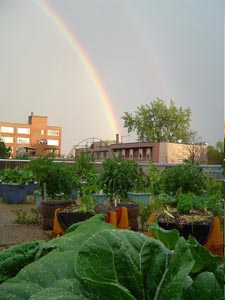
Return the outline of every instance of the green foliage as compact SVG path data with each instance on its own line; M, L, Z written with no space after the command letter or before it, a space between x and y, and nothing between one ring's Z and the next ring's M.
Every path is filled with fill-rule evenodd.
M140 203L139 206L139 219L141 227L141 231L144 232L148 231L147 230L147 227L150 214L153 213L152 208L152 206L150 204L146 205L142 203Z
M223 299L223 274L219 265L221 261L220 257L212 255L192 238L187 241L175 234L166 237L166 232L159 236L162 241L151 238L143 234L127 230L120 230L111 225L104 222L104 216L97 215L86 221L77 224L70 233L46 243L48 249L56 249L43 257L26 266L12 279L0 285L0 299L4 300L13 299L21 299L25 300L34 299L57 299L61 298L67 300L73 299L112 300L142 300L159 299L163 300L172 299L201 299L201 289L204 299L217 300Z
M159 142L163 141L176 142L181 139L184 142L188 142L189 138L194 134L190 129L191 113L190 108L184 109L181 107L177 108L171 99L169 107L166 103L162 100L158 98L156 100L149 103L150 104L142 105L138 106L136 111L135 111L134 115L127 112L125 114L122 118L124 121L124 127L128 129L128 133L136 130L138 136L138 140L148 142L146 141Z
M0 138L0 158L4 159L5 158L9 158L12 150L11 147L6 147L6 146L3 140Z
M74 210L77 212L86 213L91 212L89 213L95 214L94 207L95 206L93 197L91 196L93 195L87 194L86 195L82 195L82 196L78 204L77 203L77 208Z
M74 174L76 181L76 186L80 191L84 192L84 189L88 189L90 186L90 192L91 194L91 190L99 190L99 182L98 173L95 168L92 162L91 156L89 152L81 152L79 155L75 156L75 160L74 158L75 163L74 170ZM88 183L89 187L83 185L84 181ZM87 191L85 191L85 193L90 193Z
M35 180L42 186L44 182L46 182L47 179L53 164L53 160L47 157L39 157L41 158L34 159L29 162L26 166L25 168L32 171L35 177Z
M23 184L28 183L32 180L34 179L34 175L32 171L25 168L19 168L17 167L13 169L3 169L0 175L0 179L5 183L14 183Z
M41 217L40 213L38 209L33 208L28 212L24 211L23 209L19 209L15 211L16 219L15 218L15 223L20 224L39 224L41 223L40 219Z
M40 258L40 255L37 255L40 248L44 245L44 241L40 241L36 240L38 241L27 242L29 243L23 243L19 245L13 246L0 252L0 282L4 281L10 278L15 276L23 267L29 264L35 260L36 258Z
M76 187L76 181L73 166L62 162L55 162L54 163L52 159L45 157L30 161L26 167L27 169L32 171L35 176L36 181L38 182L41 188L43 194L43 184L46 183L47 193L49 197L53 198L57 195L63 194L67 198L71 196L71 189Z
M151 162L149 162L149 169L148 173L149 183L149 191L150 191L152 195L156 195L160 193L161 189L160 185L160 181L161 171L157 169L157 167Z
M103 170L101 174L101 179L103 186L103 192L110 196L111 201L114 196L119 196L121 201L127 199L127 191L145 191L145 189L148 184L148 179L144 175L143 169L133 160L117 159L112 158L108 158L103 162L102 167L103 165Z
M81 152L79 155L75 156L75 160L74 158L75 164L75 173L83 180L85 180L89 173L95 171L95 169L92 163L91 156L89 152Z
M101 180L101 176L100 173L94 170L90 170L85 176L85 183L82 187L82 193L88 195L90 195L94 193L100 193L103 188L103 184Z
M191 193L187 193L189 194L181 194L179 197L177 205L177 211L180 213L186 214L190 213L190 212L193 208L193 199L194 195Z
M207 176L203 173L202 169L199 165L186 162L188 163L183 164L163 170L161 174L160 183L161 191L166 193L175 195L180 188L182 193L186 193L191 192L195 194L201 194L206 187L207 181Z
M208 164L216 165L217 164L223 165L224 155L224 142L220 141L218 141L216 145L216 147L209 145L207 148L207 152Z

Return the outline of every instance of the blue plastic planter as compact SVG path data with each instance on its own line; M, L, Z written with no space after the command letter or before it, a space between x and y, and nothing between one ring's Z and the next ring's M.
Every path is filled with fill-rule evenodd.
M93 198L94 198L94 202L98 205L99 204L105 204L109 202L109 197L105 194L92 194Z
M2 183L1 185L2 189L1 191L2 197L4 202L10 203L17 204L23 203L26 199L27 193L27 185L21 184L12 184Z
M38 184L35 182L31 182L27 184L27 195L33 195L36 188L37 189L38 188Z
M128 199L131 201L133 201L140 204L148 205L150 202L150 195L152 194L148 193L139 193L130 192L126 193L128 194Z

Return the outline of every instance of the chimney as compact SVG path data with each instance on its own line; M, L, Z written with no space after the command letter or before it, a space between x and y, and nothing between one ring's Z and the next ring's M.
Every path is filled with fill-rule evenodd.
M116 144L120 143L119 142L119 134L116 134Z

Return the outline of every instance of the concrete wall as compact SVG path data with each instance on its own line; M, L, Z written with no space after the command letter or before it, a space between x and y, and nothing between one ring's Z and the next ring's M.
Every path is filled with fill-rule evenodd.
M165 143L160 143L160 147L159 156L160 157L159 162L162 163L182 163L185 159L189 159L191 154L193 156L194 160L195 160L202 164L207 164L207 146L203 144L199 145L182 144L176 143L169 143L163 142Z

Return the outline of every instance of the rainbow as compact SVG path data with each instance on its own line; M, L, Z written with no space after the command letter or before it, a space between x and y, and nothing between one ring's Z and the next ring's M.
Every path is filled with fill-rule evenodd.
M36 0L36 2L48 18L50 18L55 25L60 31L80 60L86 71L89 77L92 81L101 100L104 106L107 113L108 119L109 119L113 134L114 137L116 134L120 134L120 129L112 104L98 75L92 63L85 52L82 48L78 42L76 38L71 32L68 27L63 21L53 10L46 2L45 0Z

